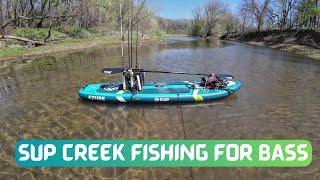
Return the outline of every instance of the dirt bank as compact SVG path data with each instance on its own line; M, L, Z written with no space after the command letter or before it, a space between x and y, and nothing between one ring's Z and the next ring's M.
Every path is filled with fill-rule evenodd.
M242 42L256 45L269 47L278 49L301 55L305 55L305 56L320 60L320 30L309 30L306 29L302 30L284 30L286 31L275 30L259 31L243 33L237 33L225 34L219 38L223 40L228 40Z

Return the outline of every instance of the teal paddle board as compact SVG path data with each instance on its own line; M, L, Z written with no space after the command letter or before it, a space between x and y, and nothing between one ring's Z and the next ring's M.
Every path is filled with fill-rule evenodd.
M241 87L241 82L234 80L227 80L227 87L216 89L210 89L203 87L201 87L199 82L195 82L183 81L179 82L159 83L145 83L143 86L141 91L132 92L128 90L121 90L121 83L113 83L91 84L86 85L82 87L79 91L79 96L84 99L98 101L108 102L113 103L117 102L122 103L134 103L138 102L145 103L173 103L192 102L196 102L211 101L220 99L225 98L233 94L238 91Z

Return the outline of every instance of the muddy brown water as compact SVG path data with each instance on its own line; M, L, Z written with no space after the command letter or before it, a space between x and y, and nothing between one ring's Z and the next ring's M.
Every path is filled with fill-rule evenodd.
M320 62L300 56L296 56L276 50L249 45L219 41L192 40L180 39L180 41L166 44L150 44L139 47L140 61L145 69L152 69L172 71L203 72L231 73L244 84L240 91L226 99L214 102L197 104L187 104L181 106L184 121L185 133L183 129L179 105L114 105L83 101L78 98L77 90L86 83L122 80L119 75L106 76L100 73L100 68L120 66L121 62L119 58L120 48L100 48L69 54L63 54L38 58L29 60L5 61L0 64L0 179L17 178L85 178L148 179L290 179L320 179L320 171L319 146L320 137ZM184 139L184 132L187 139L306 139L312 142L314 151L313 162L309 167L301 168L191 168L122 168L20 168L15 164L14 155L14 145L20 139ZM197 80L201 77L160 74L147 74L147 81L190 80Z

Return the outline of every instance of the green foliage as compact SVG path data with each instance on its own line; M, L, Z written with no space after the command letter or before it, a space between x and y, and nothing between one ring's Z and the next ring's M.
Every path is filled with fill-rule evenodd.
M299 4L298 9L298 16L300 21L304 23L302 24L307 24L308 22L311 17L316 16L320 14L320 8L316 6L316 1L314 0L304 0Z
M13 35L20 37L28 38L28 39L32 40L36 40L40 41L45 39L47 37L48 33L48 29L46 28L17 28L13 33ZM51 38L54 38L60 36L60 33L54 30L52 30L51 33Z
M153 39L158 40L159 40L163 39L166 35L167 34L163 31L154 29L149 31L147 33L145 33Z
M87 29L78 27L64 27L66 28L61 28L54 30L51 31L51 39L55 39L63 37L64 38L67 36L76 39L83 39L87 38L92 37L102 36L103 34L102 30L98 28ZM16 29L13 33L15 36L27 38L31 40L37 40L41 41L45 39L47 37L48 33L48 29L46 28L18 28L20 29Z
M160 36L159 37L166 35L165 34L163 31L158 30L153 30L149 31L150 35Z
M314 7L312 8L311 9L311 15L316 16L320 14L320 8L318 7Z
M0 58L12 57L16 56L20 56L28 52L28 49L23 47L17 46L15 47L11 46L3 49L1 49L0 54Z
M197 23L193 25L192 34L192 36L203 36L204 32L204 25L201 23Z
M92 36L92 32L91 32L88 30L84 28L78 27L69 27L67 28L60 28L59 31L64 33L68 35L70 37L74 38L78 38L82 39L83 38L87 38Z

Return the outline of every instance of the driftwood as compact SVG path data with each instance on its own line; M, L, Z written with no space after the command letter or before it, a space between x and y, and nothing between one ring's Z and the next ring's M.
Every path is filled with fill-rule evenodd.
M47 45L47 43L39 41L36 41L25 38L15 36L5 35L4 36L0 38L4 39L8 39L20 41L31 44L32 45L36 46Z

